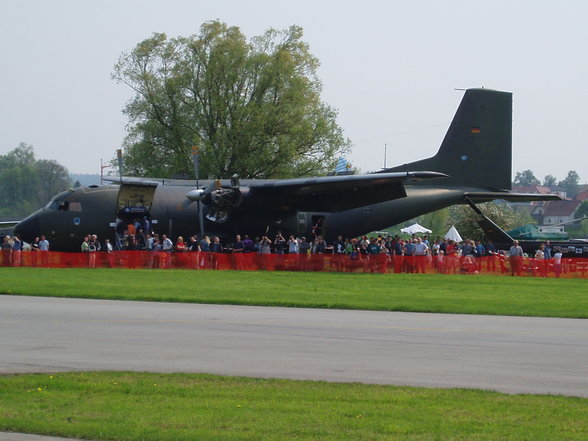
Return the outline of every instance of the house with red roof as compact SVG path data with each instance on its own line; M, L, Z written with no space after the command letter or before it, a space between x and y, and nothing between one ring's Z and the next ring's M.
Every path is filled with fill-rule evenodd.
M588 200L588 188L581 189L575 197L575 199L582 201L587 200Z
M547 202L541 207L542 225L551 225L574 221L574 213L582 202L581 200L574 199L572 200L550 201Z

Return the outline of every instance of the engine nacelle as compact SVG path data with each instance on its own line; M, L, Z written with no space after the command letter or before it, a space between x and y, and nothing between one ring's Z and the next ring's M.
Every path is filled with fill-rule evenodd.
M241 192L236 188L219 188L211 192L203 199L203 203L209 207L206 218L213 222L219 223L223 223L227 221L232 210L238 207L241 201Z

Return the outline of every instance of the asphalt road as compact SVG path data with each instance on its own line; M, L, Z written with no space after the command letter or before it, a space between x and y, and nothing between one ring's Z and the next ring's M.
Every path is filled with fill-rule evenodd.
M554 394L588 397L588 320L330 310L159 303L8 296L0 296L0 373L50 372L96 370L119 370L165 372L201 372L231 375L423 386L449 388L478 388L513 393Z

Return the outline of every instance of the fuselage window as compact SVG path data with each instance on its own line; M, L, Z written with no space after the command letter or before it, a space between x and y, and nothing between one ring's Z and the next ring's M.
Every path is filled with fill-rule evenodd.
M69 202L69 211L76 212L81 212L82 210L81 206L81 202Z

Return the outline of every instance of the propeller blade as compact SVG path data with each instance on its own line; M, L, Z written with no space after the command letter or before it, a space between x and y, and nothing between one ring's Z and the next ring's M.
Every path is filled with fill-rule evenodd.
M198 212L200 231L200 239L202 240L204 237L204 221L203 214L202 205L199 200L197 203L197 206Z
M192 156L195 173L196 183L196 189L192 190L186 195L189 200L197 202L198 215L199 219L200 233L200 239L204 238L204 225L203 212L201 204L201 200L209 193L213 190L214 186L208 186L211 187L210 191L207 189L200 189L199 184L199 151L198 146L192 146Z
M191 200L187 198L181 204L181 209L185 209L189 207L194 201Z
M237 174L234 174L231 178L231 186L233 189L237 189L240 187L240 183L239 178Z

